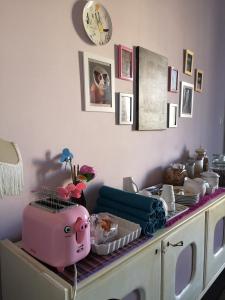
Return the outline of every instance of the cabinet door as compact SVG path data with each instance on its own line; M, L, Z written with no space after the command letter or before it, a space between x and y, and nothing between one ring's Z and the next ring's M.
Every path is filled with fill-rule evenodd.
M218 276L220 272L224 268L225 262L225 243L224 239L225 239L224 235L225 221L224 223L225 217L225 197L223 200L209 209L206 214L206 221L207 235L206 248L205 281L205 287Z
M77 300L98 300L119 299L123 299L130 300L128 299L149 300L160 300L160 291L161 269L161 253L160 249L161 245L159 241L135 254L134 256L123 262L118 266L110 270L101 276L97 277L90 283L81 288L80 289L78 284ZM132 290L137 292L132 294ZM134 297L135 294L139 296Z
M188 221L176 229L162 241L162 247L163 251L162 260L162 300L168 300L176 299L183 300L192 300L197 299L203 288L203 275L204 253L204 237L205 215L203 213Z
M50 271L40 263L24 252L11 242L6 240L0 243L1 270L2 290L2 300L48 300L52 299L57 300L67 300L71 299L71 286L61 279L55 274Z

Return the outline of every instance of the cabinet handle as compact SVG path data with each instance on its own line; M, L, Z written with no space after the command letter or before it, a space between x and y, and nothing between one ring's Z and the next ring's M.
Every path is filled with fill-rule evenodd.
M183 246L183 241L179 241L181 242L177 242L176 244L173 244L169 242L167 242L167 247L172 246L172 247Z

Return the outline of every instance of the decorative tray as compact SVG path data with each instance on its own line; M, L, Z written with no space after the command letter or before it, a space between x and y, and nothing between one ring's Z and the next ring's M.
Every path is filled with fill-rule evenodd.
M114 240L107 243L101 244L92 244L91 247L91 251L98 254L99 255L107 255L120 248L121 248L139 237L141 233L141 229L140 225L113 215L109 213L105 213L114 219L118 224L118 233Z

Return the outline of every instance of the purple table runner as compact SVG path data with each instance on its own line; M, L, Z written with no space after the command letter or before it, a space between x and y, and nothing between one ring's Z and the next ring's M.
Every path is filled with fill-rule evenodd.
M87 278L93 274L99 271L103 268L109 265L118 259L148 242L153 237L141 236L139 238L128 244L122 248L115 251L110 254L103 256L101 256L91 252L87 257L80 261L76 264L77 268L77 281L78 283ZM189 214L190 214L211 200L224 193L225 195L225 188L218 188L216 192L210 195L205 196L200 199L198 203L191 207L187 210L177 216L173 217L166 222L166 228L172 225ZM57 273L56 269L50 267L50 269L56 273L72 285L74 284L74 269L73 264L72 266L66 267L64 273Z
M204 205L208 202L222 194L225 193L225 188L218 188L213 194L207 195L201 198L200 199L196 204L192 206L187 210L186 210L182 213L181 213L177 216L175 216L170 219L166 222L166 226L164 227L168 227L172 225L178 221L179 220L185 217L193 212Z
M115 251L110 254L103 256L101 254L101 256L91 252L87 257L80 261L76 264L77 268L77 281L78 283L83 280L107 266L121 257L127 254L133 250L135 250L140 246L148 242L152 237L142 236L139 237L139 238L133 241L122 248L119 249ZM58 273L59 277L60 276L72 285L74 284L74 266L72 265L73 266L66 267L63 273Z

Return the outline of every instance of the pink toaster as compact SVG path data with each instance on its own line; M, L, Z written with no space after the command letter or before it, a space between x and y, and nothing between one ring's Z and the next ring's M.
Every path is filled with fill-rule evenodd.
M23 249L38 259L52 266L56 267L61 273L66 266L73 264L87 256L90 250L90 229L89 214L85 207L68 201L46 199L32 202L27 206L25 207L23 215L22 238L22 245Z

